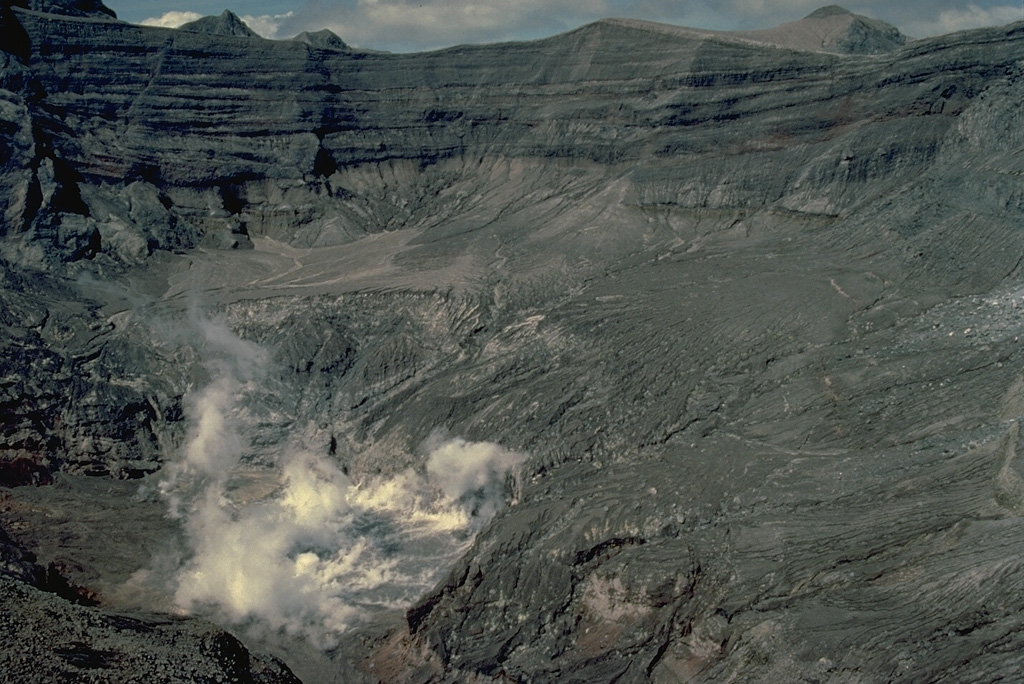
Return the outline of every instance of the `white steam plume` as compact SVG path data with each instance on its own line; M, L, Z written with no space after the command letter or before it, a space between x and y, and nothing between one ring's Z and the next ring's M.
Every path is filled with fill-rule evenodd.
M431 587L441 573L467 546L476 532L504 505L509 479L525 457L491 443L446 439L438 432L425 442L426 473L409 470L392 477L353 484L330 457L299 449L287 449L278 454L273 468L260 476L269 483L262 496L250 497L237 484L249 448L244 437L253 420L245 408L266 376L267 354L254 344L242 341L220 320L198 319L199 347L210 375L209 383L186 400L192 428L178 461L168 466L160 488L173 514L183 519L188 545L187 558L174 577L174 601L179 610L209 614L266 636L278 632L301 637L322 648L334 647L337 636L372 608L404 606Z
M236 468L243 453L244 445L238 427L244 420L240 415L239 396L262 379L268 364L268 356L259 346L241 339L228 328L224 320L201 317L194 310L189 316L191 325L198 333L198 350L211 377L209 384L200 391L186 396L186 417L191 425L190 435L181 459L165 467L165 478L160 485L160 491L168 500L173 517L181 516L182 497L193 498L197 496L197 487L209 490L223 488L231 472Z
M471 511L490 520L504 500L505 476L519 467L525 459L522 455L506 450L499 445L488 442L468 442L460 437L446 440L436 431L427 441L426 446L429 452L426 469L431 481L437 484L449 499L469 506Z

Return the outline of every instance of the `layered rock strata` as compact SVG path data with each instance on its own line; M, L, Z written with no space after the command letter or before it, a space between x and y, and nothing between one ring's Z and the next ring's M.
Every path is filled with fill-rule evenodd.
M275 358L262 391L247 394L254 464L298 437L336 459L355 480L424 467L420 445L437 429L530 454L516 501L420 602L349 634L333 654L315 654L289 641L268 640L305 679L387 681L997 681L1021 670L1024 580L1019 549L1024 471L1017 450L1024 367L1019 351L1024 213L1021 24L909 43L887 26L829 8L785 29L732 36L610 19L546 40L402 55L359 52L328 36L273 42L244 34L230 15L171 30L124 25L96 8L5 4L0 179L2 208L3 441L9 520L22 521L21 543L52 549L46 530L31 525L47 508L23 486L87 474L150 481L182 444L185 393L210 375L195 341L175 334L194 291L244 339L262 345ZM5 597L28 623L57 597L30 593L20 555L20 584L4 583ZM123 627L60 603L61 620L97 640ZM91 645L60 656L74 667L122 662L115 649ZM82 550L68 586L111 570ZM154 618L134 634L173 629ZM12 664L37 652L10 648ZM86 535L69 526L65 545Z

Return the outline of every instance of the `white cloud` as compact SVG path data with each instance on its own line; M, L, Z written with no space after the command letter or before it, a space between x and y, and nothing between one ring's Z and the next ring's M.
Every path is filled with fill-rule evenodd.
M261 36L268 39L287 38L293 37L279 35L279 31L282 25L294 16L294 12L287 12L287 13L275 15L243 15L239 17L248 27Z
M266 14L262 15L243 15L239 17L248 27L261 36L265 38L275 39L281 37L292 37L278 35L279 28L294 16L294 12L290 11L286 13L273 15ZM184 24L194 21L203 17L200 13L192 11L169 11L160 16L144 19L139 23L146 26L169 28L177 28Z
M939 12L937 17L921 19L907 23L905 32L916 37L923 37L941 35L963 30L1007 24L1024 18L1021 5L1009 6L996 6L985 8L975 4L970 4L965 7L958 7Z
M182 25L189 22L194 21L202 17L199 13L191 11L170 11L160 16L148 18L139 22L141 25L166 28L177 28Z

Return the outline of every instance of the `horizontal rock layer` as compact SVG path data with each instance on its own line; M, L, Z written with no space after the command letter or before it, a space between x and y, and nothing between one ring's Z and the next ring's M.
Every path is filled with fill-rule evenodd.
M464 213L460 206L417 207L415 198L380 203L390 193L384 177L368 189L350 175L361 166L409 160L421 168L454 159L455 172L432 180L418 194L431 197L468 172L470 185L480 183L472 165L479 158L563 159L577 167L587 160L622 168L672 166L676 200L687 206L760 206L769 202L803 210L808 192L819 194L817 207L835 212L845 205L826 177L803 182L797 197L795 173L765 173L765 169L807 168L843 184L868 173L874 178L909 169L890 168L894 157L904 166L927 164L951 122L967 102L1017 61L1016 42L1002 30L951 40L923 42L895 55L863 60L782 49L715 34L667 33L629 22L604 21L549 40L510 45L464 47L417 55L362 54L313 47L305 43L146 28L93 19L74 19L14 10L36 48L31 67L46 96L39 106L40 125L54 142L54 153L83 177L104 187L138 179L161 187L166 211L203 229L228 225L234 217L252 232L293 239L300 229L305 239L336 243L365 232L421 220L436 220ZM844 147L856 147L868 138L870 147L844 162ZM903 126L925 129L906 136ZM371 204L353 216L353 206Z

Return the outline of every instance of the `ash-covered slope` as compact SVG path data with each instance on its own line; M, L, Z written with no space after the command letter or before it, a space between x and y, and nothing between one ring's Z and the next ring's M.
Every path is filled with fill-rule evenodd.
M245 497L271 479L278 455L300 441L357 482L426 471L423 445L436 430L528 454L515 504L497 517L434 589L403 613L380 613L327 654L269 628L250 630L308 681L943 681L996 681L1022 670L1022 465L1016 452L1024 382L1021 310L1024 31L1019 24L907 44L885 27L828 7L796 25L758 34L715 34L612 19L538 42L456 48L418 55L362 54L324 38L274 42L238 34L229 15L198 31L133 27L92 11L70 16L6 5L2 80L3 342L4 524L17 540L110 606L172 607L159 590L126 599L135 569L153 567L154 548L99 554L93 541L131 509L145 535L175 537L174 523L153 520L153 497L130 502L77 476L135 478L151 493L181 459L200 388L217 380L210 339L188 333L190 298L220 313L231 330L272 357L258 384L238 382L232 417L244 425ZM211 607L209 614L238 628L254 625ZM13 487L55 479L61 489ZM62 511L89 508L88 525Z

